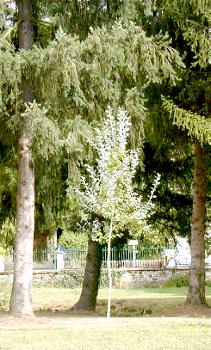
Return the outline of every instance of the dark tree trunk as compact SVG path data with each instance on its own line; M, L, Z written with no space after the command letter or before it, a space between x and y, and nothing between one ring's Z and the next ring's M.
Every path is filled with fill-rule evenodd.
M23 120L23 127L19 142L18 182L17 197L16 226L15 246L14 269L13 286L10 301L10 313L20 316L26 316L33 315L32 304L32 283L33 261L33 249L34 227L34 164L31 149L32 138L31 129L31 125L32 119L29 117ZM32 13L32 5L30 0L21 0L17 2L20 25L19 23L19 48L25 49L27 50L32 48L33 42ZM33 90L30 82L23 75L22 82L22 101L25 103L33 102Z
M205 296L205 271L204 254L205 246L204 242L205 230L205 209L206 187L206 175L205 177L206 168L204 162L204 155L203 150L199 142L196 140L195 147L194 169L193 180L193 207L191 229L191 264L190 269L189 288L187 298L187 302L194 305L201 305L206 303Z
M96 242L89 239L88 246L88 252L87 256L86 263L84 278L82 290L79 300L73 307L75 309L87 311L95 311L99 285L100 279L100 275L102 260L102 249L99 243Z

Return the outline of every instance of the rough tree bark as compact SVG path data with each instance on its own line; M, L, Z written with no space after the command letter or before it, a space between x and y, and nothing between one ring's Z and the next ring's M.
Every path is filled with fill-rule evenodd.
M19 155L18 172L17 206L16 215L16 231L15 242L14 265L14 270L13 285L10 300L10 313L19 316L29 316L33 315L32 304L32 282L33 260L34 217L34 163L31 150L32 135L31 132L31 125L32 119L29 117L23 121L23 127L18 146ZM32 48L33 42L32 11L32 5L31 0L19 0L17 3L19 19L19 48L28 50ZM33 102L33 90L29 80L27 80L23 75L22 82L22 101L25 103Z
M205 246L204 242L205 230L205 204L206 192L205 169L203 149L200 143L196 140L195 145L194 172L193 177L193 206L191 228L191 261L189 283L189 288L187 298L187 303L195 305L201 305L206 304L205 293L205 273L204 252Z
M89 239L88 246L88 252L86 262L85 272L82 290L79 300L74 306L73 309L88 311L95 311L98 291L100 278L100 274L102 261L102 250L100 244L96 242Z

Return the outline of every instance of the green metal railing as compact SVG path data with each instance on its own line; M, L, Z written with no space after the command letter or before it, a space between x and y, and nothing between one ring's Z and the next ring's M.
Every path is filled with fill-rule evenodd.
M35 249L33 253L33 268L36 269L55 269L57 266L57 254L55 250L47 249ZM4 258L5 271L9 271L14 269L14 256L13 252L11 252Z
M137 269L146 268L146 269L168 267L184 265L189 265L191 259L186 257L176 256L174 248L166 247L133 246L125 246L121 248L113 247L111 249L111 267L115 269ZM73 248L67 249L61 248L63 249L38 249L34 250L33 258L34 262L33 267L36 269L71 269L84 268L86 264L87 248ZM4 259L5 267L5 271L12 270L14 267L13 254L12 252ZM107 269L107 263L108 249L106 247L102 249L102 267ZM63 263L59 266L59 261ZM208 251L207 257L210 256Z
M164 252L164 248L133 246L128 246L121 248L117 248L115 247L111 249L111 266L114 268L135 268L133 269L144 267L158 267L158 268L163 266L165 262L165 258L163 252ZM107 258L108 252L107 248L103 248L102 257L103 267L107 267Z
M70 248L68 249L62 248L54 250L46 249L38 249L34 250L33 257L34 265L39 266L47 264L49 260L53 261L53 264L54 268L57 268L57 264L58 254L62 254L63 256L64 264L64 268L68 269L69 268L81 268L85 267L86 261L87 252L88 252L87 248Z
M112 268L129 268L152 267L160 267L164 265L165 261L164 254L164 248L147 247L136 246L138 247L130 246L126 246L121 248L117 248L115 247L111 248L111 264ZM56 267L57 254L63 254L64 264L64 268L84 268L86 264L87 248L71 248L67 249L62 249L54 251L47 249L36 249L34 252L34 264L39 267L40 266L46 264L50 261L52 266ZM103 247L102 252L102 267L105 268L107 267L107 261L108 249Z
M34 262L38 262L36 263L48 261L49 257L50 254L55 253L48 249L35 249L33 253L33 258Z
M33 253L33 265L34 269L53 269L57 268L57 254L55 250L47 249L35 249Z
M87 252L88 252L87 248L72 248L64 251L64 267L68 269L69 268L84 268L86 264L86 260Z

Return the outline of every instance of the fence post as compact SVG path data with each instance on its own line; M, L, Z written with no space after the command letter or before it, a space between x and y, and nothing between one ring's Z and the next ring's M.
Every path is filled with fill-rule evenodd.
M56 268L57 270L61 270L64 269L64 253L62 252L57 252L56 257Z
M136 248L133 244L132 249L132 267L135 268L136 266Z
M138 240L129 240L128 243L129 246L132 246L132 262L133 266L131 267L135 268L136 266L136 246L138 246Z

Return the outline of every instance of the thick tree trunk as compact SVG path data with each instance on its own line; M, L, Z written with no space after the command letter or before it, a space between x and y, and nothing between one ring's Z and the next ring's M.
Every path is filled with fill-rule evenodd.
M32 286L33 252L34 224L34 164L31 149L32 136L31 131L31 120L29 116L27 119L23 120L23 128L21 136L19 140L19 153L18 176L17 204L16 219L15 255L14 258L14 271L13 284L10 302L10 313L20 316L26 316L33 315L32 304ZM23 0L21 1L17 1L20 24L19 27L19 47L25 49L30 49L33 43L32 24L32 8L30 0ZM22 84L23 102L28 103L33 102L33 92L30 82L23 76Z
M79 300L74 306L73 309L88 311L95 311L98 291L100 279L100 275L102 260L102 250L100 244L96 242L89 239L88 246L88 252L86 262L85 272L82 290Z
M198 141L196 141L195 146L194 174L193 181L193 207L191 229L191 264L190 269L189 288L187 298L187 302L191 304L197 305L201 305L206 303L205 296L205 274L204 251L205 247L204 243L205 229L205 207L206 189L204 156L202 147Z

